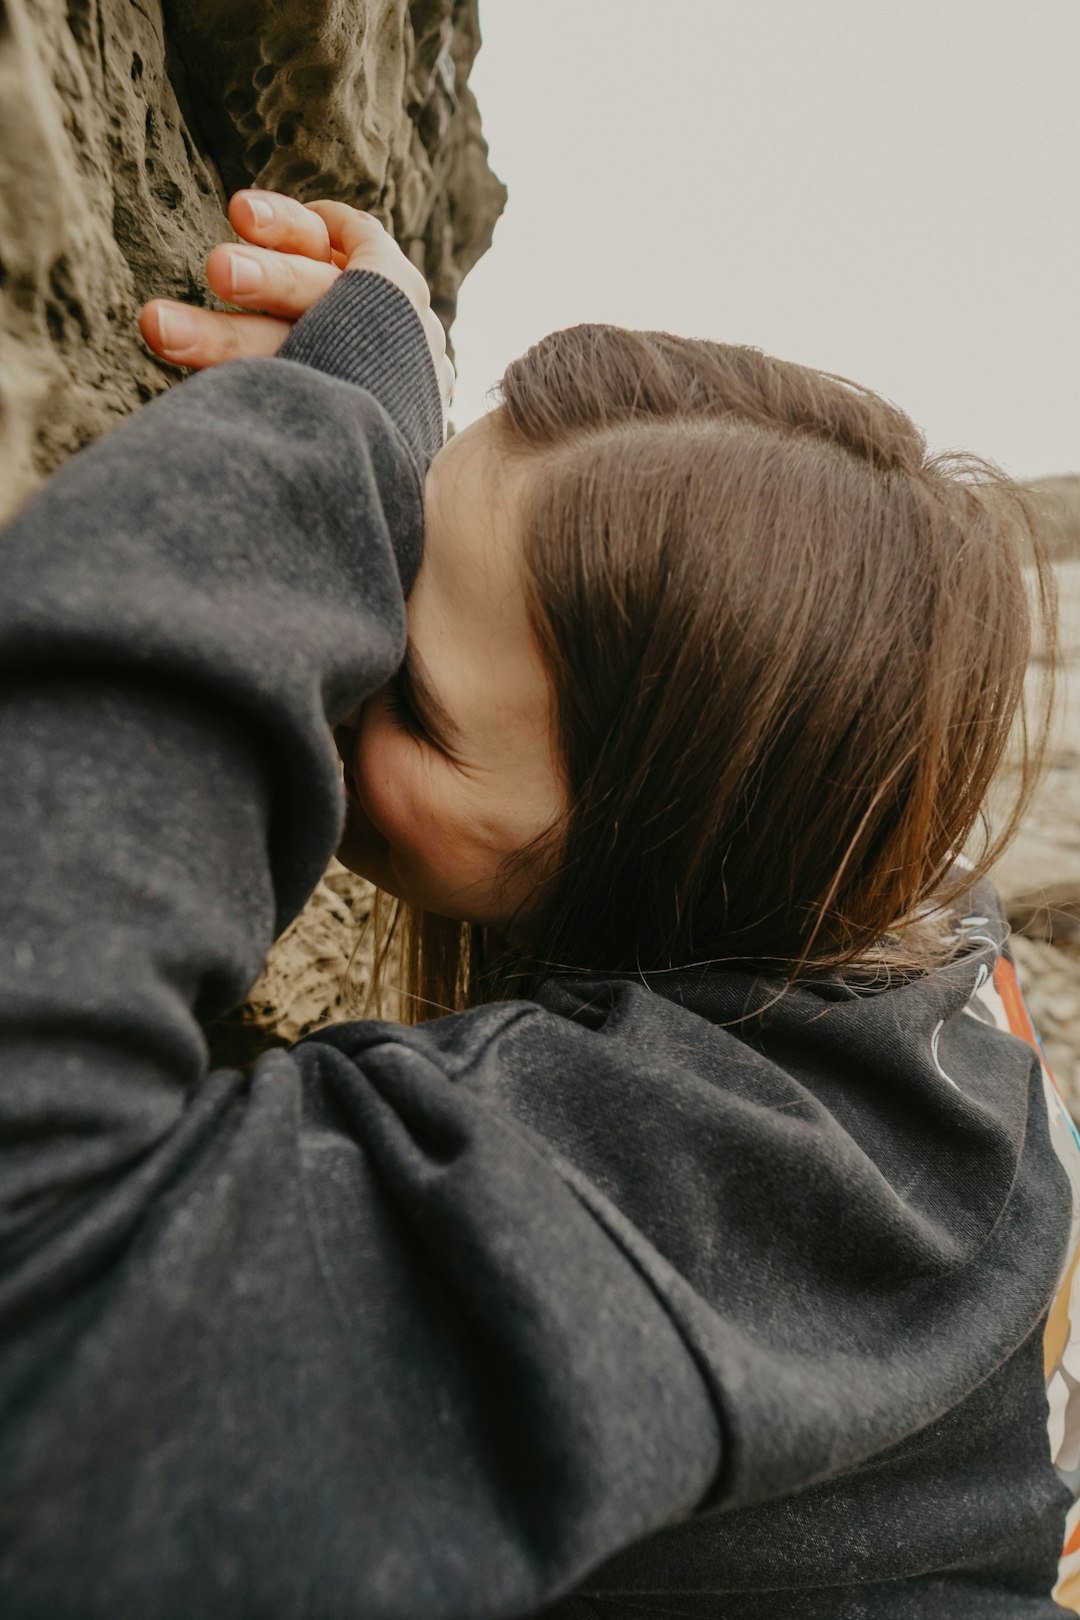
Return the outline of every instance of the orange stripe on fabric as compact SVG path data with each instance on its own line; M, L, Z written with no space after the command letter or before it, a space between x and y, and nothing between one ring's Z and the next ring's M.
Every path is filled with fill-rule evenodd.
M1011 962L1003 955L998 958L994 973L994 983L1003 1004L1011 1032L1025 1040L1042 1056L1037 1036L1026 1007L1015 970Z

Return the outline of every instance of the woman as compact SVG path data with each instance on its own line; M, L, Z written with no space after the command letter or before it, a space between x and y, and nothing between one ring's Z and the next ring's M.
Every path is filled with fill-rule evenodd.
M1075 1460L1067 1289L1076 1149L1032 1047L1007 1031L1015 989L993 893L958 863L1021 697L1030 622L1021 569L1027 521L1018 494L928 461L911 422L871 394L745 350L599 327L554 335L509 369L498 412L439 450L450 371L421 278L366 215L255 193L232 203L263 283L245 294L218 248L210 279L269 318L191 313L188 348L172 347L177 306L150 306L143 332L185 364L244 356L176 388L57 473L5 533L5 817L4 1090L4 1614L24 1616L641 1616L1050 1616ZM237 1004L335 850L411 909L411 990L453 1013L413 1026L368 1021L334 1026L241 1072L207 1072L199 1022Z

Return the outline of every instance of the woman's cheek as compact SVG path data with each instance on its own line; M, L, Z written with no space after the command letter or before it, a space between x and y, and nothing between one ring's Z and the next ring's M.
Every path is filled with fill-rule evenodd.
M389 867L403 896L419 905L433 905L450 885L456 886L456 865L460 855L448 833L448 810L438 777L448 769L438 758L425 757L426 746L384 724L368 727L361 741L358 783L362 804L372 824L387 841Z
M418 773L418 744L382 720L367 720L360 730L358 741L356 784L363 808L373 824L395 850L409 842L409 829L416 822L416 777Z
M493 881L497 863L474 836L475 806L469 805L454 767L425 745L381 724L372 726L362 745L358 775L363 805L371 822L387 841L386 863L391 891L419 908L472 921L488 921L493 899Z

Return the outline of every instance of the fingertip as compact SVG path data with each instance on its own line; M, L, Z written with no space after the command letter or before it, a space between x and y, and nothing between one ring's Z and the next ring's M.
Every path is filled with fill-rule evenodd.
M242 201L253 217L260 224L266 224L274 219L276 211L274 202L266 195L254 190L250 190L242 194Z
M166 358L161 317L162 300L154 298L141 307L138 317L138 324L141 336L149 348L160 358Z
M145 346L156 359L167 364L180 365L180 361L168 353L163 343L160 321L159 301L153 300L141 308L138 315L138 327Z
M199 331L197 318L189 307L176 301L155 300L152 315L153 324L149 336L143 331L151 347L163 358L173 363L190 367L198 363Z
M233 302L231 245L227 243L218 243L209 252L205 261L205 271L207 280L213 292L226 301Z

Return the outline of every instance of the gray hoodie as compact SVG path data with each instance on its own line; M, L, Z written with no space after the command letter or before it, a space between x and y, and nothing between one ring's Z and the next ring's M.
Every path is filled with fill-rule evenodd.
M209 1070L201 1024L237 1004L320 876L343 825L343 796L330 727L388 679L404 652L404 603L422 547L422 475L441 438L437 386L417 317L382 278L350 271L298 325L279 357L232 363L184 382L65 465L0 536L0 784L0 1611L7 1620L464 1620L540 1613L576 1620L669 1616L1049 1620L1079 1441L1067 1292L1047 1319L1073 1247L1069 1128L1021 1024L1001 915L986 889L971 896L952 966L871 996L832 982L801 986L764 1015L765 992L749 975L696 970L647 981L556 976L530 1001L495 1004L418 1027L345 1022L241 1070Z

